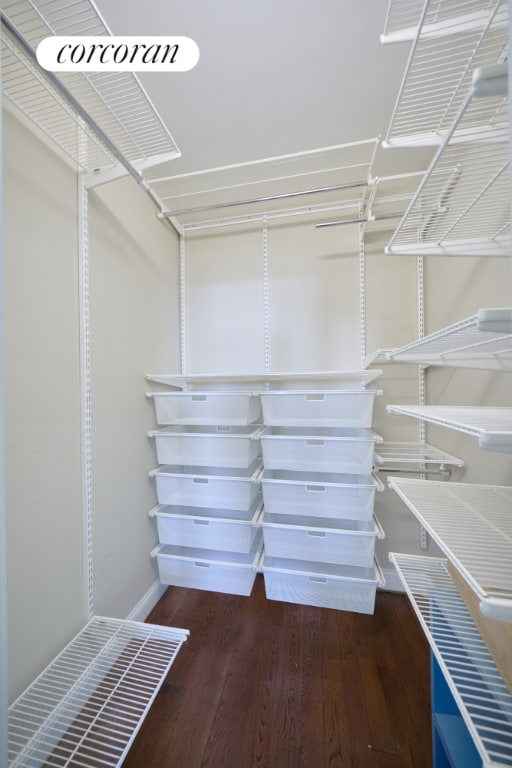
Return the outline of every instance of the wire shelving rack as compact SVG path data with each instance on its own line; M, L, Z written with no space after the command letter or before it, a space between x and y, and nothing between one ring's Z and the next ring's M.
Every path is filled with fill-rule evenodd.
M447 562L442 559L391 553L390 558L395 567L460 711L465 724L474 742L485 768L504 768L512 765L512 696L503 679L447 569Z
M508 308L482 309L478 313L402 347L386 352L389 361L416 363L422 365L452 366L503 371L512 371L512 309Z
M179 157L179 150L136 75L130 72L78 73L63 72L57 77L41 69L33 59L32 54L41 40L50 35L109 35L110 31L91 0L6 0L1 7L3 61L2 84L5 97L46 134L63 153L85 171L117 166L117 153L138 171L155 164ZM84 130L89 140L86 153L79 152L78 132ZM99 130L99 135L76 113L73 104L78 105ZM73 101L71 105L58 88L62 85ZM116 155L104 140L104 136L116 148Z
M67 766L85 766L92 768L121 765L147 712L187 636L189 631L147 624L95 616L9 708L8 729L8 756L10 768L31 768L41 765L63 768Z
M416 442L398 442L384 441L375 447L375 459L376 469L383 471L406 472L421 474L426 472L449 473L448 467L464 467L464 461L428 443Z
M384 145L388 147L438 145L456 117L470 87L473 70L506 62L508 39L508 6L506 0L493 0L486 2L479 0L391 0L381 41L385 43L400 41L412 41L410 55Z
M414 417L427 422L453 429L460 432L477 437L481 448L492 451L508 453L512 452L512 408L508 407L450 406L430 406L388 405L387 409L389 413Z
M510 622L512 618L512 517L510 513L512 506L512 487L483 485L394 477L389 479L389 484L398 494L473 590L479 599L482 612L488 616Z

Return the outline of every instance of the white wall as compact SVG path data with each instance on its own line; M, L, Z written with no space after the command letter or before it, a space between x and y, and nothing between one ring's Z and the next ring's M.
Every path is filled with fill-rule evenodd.
M80 392L79 387L76 175L8 113L4 114L4 241L5 263L4 306L6 329L5 347L6 483L8 572L8 627L10 695L15 697L83 624L80 450Z
M269 282L269 347L270 371L324 370L359 368L359 314L357 227L317 230L312 222L289 225L274 222L268 225L267 250ZM208 230L206 236L189 235L186 246L187 372L260 372L265 369L263 267L263 230L252 227L248 229Z
M90 253L93 476L94 606L96 614L124 618L157 579L156 562L148 556L157 540L154 521L146 514L157 503L153 481L147 474L157 463L153 441L146 433L156 426L152 401L144 397L148 387L145 374L177 372L180 365L179 290L178 237L167 225L157 220L156 209L147 196L129 178L98 189L90 194Z
M77 173L9 112L5 115L4 164L6 375L6 425L9 679L10 699L14 698L81 628L87 617L83 527L80 422L79 276L78 267ZM156 540L154 523L146 514L157 500L148 472L156 463L154 447L146 432L155 426L152 403L145 396L145 374L179 369L178 245L176 235L158 219L152 202L130 179L91 192L89 205L93 467L92 472L94 589L94 613L124 618L157 582L155 563L148 555Z

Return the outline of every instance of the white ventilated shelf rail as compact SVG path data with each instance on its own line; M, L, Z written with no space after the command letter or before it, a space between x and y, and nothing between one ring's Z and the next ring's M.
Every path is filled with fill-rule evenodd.
M486 407L446 406L424 406L388 405L386 410L390 413L409 416L435 424L446 427L477 437L481 448L488 450L507 453L512 452L512 407Z
M423 1L391 0L381 42L412 41L410 55L384 145L392 147L430 145L438 145L450 127L458 112L470 87L473 70L505 62L507 58L508 36L508 0L429 0Z
M383 371L375 369L370 371L362 370L287 372L263 372L222 374L218 373L176 374L148 374L146 377L148 381L166 385L180 390L221 387L243 389L262 390L274 387L292 386L296 388L311 387L337 387L341 388L357 386L364 387L380 376Z
M395 490L471 587L479 599L482 612L489 617L505 621L512 622L512 487L479 485L393 477L389 479L389 486Z
M10 768L82 766L89 768L102 768L121 765L145 716L189 631L185 630L95 616L18 699L10 706L8 726L8 763Z
M388 463L410 465L431 464L461 467L465 464L462 460L443 451L436 447L426 443L416 442L388 442L384 441L376 446L375 453L376 464L384 469Z
M473 85L385 250L387 254L470 256L509 256L510 237L509 164L509 124L507 92L507 69L506 64L474 73Z
M162 121L136 75L130 72L72 73L59 73L58 79L128 162L140 171L146 167L178 157L180 153L172 137ZM86 155L78 151L77 131L86 129L83 122L52 85L44 71L29 60L3 23L2 27L3 83L3 94L50 138L68 156L86 171L116 165L116 158L92 131L88 131L89 142ZM34 50L42 39L51 35L109 35L110 32L92 0L6 0L2 5L2 13Z
M387 352L388 360L399 362L410 362L423 365L454 366L508 371L512 371L512 308L483 309L474 315L405 346Z
M467 727L482 760L482 768L504 768L512 766L512 698L495 663L484 642L448 571L446 561L441 559L390 553L390 559L396 569Z

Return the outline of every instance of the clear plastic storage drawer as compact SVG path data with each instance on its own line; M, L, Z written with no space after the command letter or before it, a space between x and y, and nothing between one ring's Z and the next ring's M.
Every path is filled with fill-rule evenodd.
M193 466L210 466L236 468L247 468L262 454L259 438L261 427L249 426L187 426L173 425L162 429L149 432L148 435L155 438L157 457L159 464L177 464Z
M159 542L163 544L171 544L180 546L231 551L245 554L249 553L260 530L259 521L262 510L262 499L260 493L248 511L177 506L159 505L150 511L150 516L156 518Z
M368 428L372 425L374 397L379 393L375 390L352 390L301 391L281 390L262 392L261 397L264 424L270 426L331 426L353 428Z
M262 519L262 524L265 547L265 551L268 556L320 562L326 563L364 567L371 567L374 559L375 543L377 538L383 538L384 534L374 519L370 522L302 517L298 516L270 514L265 510Z
M247 596L251 593L256 576L262 550L261 531L248 555L168 545L159 545L151 553L157 560L161 583L171 585Z
M283 469L313 472L326 472L352 474L369 474L373 468L375 443L379 438L371 431L363 429L295 427L266 427L261 435L263 462L266 469Z
M265 469L261 479L265 509L270 513L327 517L368 521L372 519L376 491L378 484L372 475L361 475L297 472L285 470L273 470Z
M201 392L161 392L147 393L154 399L156 415L158 424L202 425L211 426L222 425L245 426L261 420L262 415L260 398L257 394L245 392Z
M274 558L265 554L262 564L266 595L268 599L368 614L372 614L374 610L377 586L383 586L384 582L376 563L370 568L361 568L353 566L324 564L306 561L296 561L284 558Z
M261 461L257 461L247 469L230 469L207 467L193 467L177 465L166 465L151 471L149 475L155 477L158 502L165 505L220 508L234 510L249 510L260 489L259 477L262 467Z

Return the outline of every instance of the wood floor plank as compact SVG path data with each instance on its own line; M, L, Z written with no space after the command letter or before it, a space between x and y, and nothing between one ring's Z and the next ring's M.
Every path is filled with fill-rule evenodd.
M430 768L429 652L426 640L403 594L377 592L375 615L371 616L266 600L263 577L258 575L251 598L170 587L147 621L190 629L190 637L182 648L125 761L124 768L293 768Z

